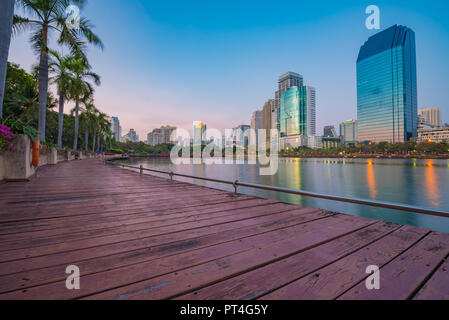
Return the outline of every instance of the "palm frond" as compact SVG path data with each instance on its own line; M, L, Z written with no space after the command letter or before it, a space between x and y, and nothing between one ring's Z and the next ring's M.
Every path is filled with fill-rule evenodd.
M18 35L20 32L24 31L30 27L31 27L34 22L31 20L25 17L21 17L21 16L15 14L13 17L13 21L12 32L14 36Z

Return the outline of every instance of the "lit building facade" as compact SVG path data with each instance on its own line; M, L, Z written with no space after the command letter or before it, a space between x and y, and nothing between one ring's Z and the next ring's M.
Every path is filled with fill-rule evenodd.
M417 89L416 68L415 35L413 31L407 27L395 25L369 38L367 42L361 47L357 61L357 102L358 124L358 140L378 142L384 141L393 143L407 141L417 136Z
M351 120L353 119L342 122L340 125L340 135L345 146L347 146L351 143L356 144L358 143L358 124L357 120Z
M419 131L418 142L427 142L425 141L434 142L442 142L444 141L449 142L449 127L446 127L442 129L432 130Z
M280 108L281 98L282 94L291 88L298 86L303 86L303 76L297 73L293 72L287 72L279 77L278 84L278 91L275 92L275 96L274 107L276 109Z
M316 136L316 105L315 88L308 86L298 86L290 89L283 93L281 97L281 105L279 115L280 137L297 136L295 135Z

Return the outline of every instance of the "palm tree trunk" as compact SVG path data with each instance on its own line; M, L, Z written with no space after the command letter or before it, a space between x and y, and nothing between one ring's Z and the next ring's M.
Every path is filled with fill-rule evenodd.
M89 136L88 129L88 123L86 120L85 131L85 151L88 151L88 140Z
M48 50L47 46L48 30L48 26L44 24L43 29L43 47L40 54L39 79L39 117L38 122L39 136L40 142L45 143L46 118L47 101L48 81Z
M62 91L60 92L59 103L59 109L58 128L58 147L61 148L62 148L62 142L63 126L64 106L64 91Z
M75 129L74 146L74 150L77 150L78 139L79 125L79 102L77 98L76 102L75 111Z
M94 128L93 138L92 145L92 152L95 152L95 148L96 136L96 129Z
M3 103L5 83L7 68L7 63L10 44L14 11L14 0L5 0L2 4L2 9L0 12L0 120L3 115Z
M100 148L100 132L98 132L97 147L98 151Z

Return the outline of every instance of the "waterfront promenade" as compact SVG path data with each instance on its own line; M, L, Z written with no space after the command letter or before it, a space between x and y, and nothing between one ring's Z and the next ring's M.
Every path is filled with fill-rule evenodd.
M243 195L236 196L232 193L146 175L107 165L96 159L66 162L40 168L31 182L0 183L0 299L281 299L449 299L449 234L400 225ZM372 264L380 267L380 290L367 290L365 284L366 268ZM78 266L81 274L79 290L67 290L65 268L70 265Z

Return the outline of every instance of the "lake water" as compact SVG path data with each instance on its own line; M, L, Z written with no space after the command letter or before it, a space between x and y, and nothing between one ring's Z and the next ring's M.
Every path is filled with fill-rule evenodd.
M205 165L172 165L170 159L152 158L133 158L126 160L126 164L156 169L206 177L277 186L328 194L394 202L433 208L439 208L449 211L449 160L414 160L392 159L312 159L280 158L278 173L273 176L259 176L259 165ZM426 215L338 202L260 190L239 187L239 193L280 200L286 202L387 221L396 223L416 226L440 231L449 232L449 218L436 217ZM176 178L180 180L224 190L233 191L232 186L195 180Z

